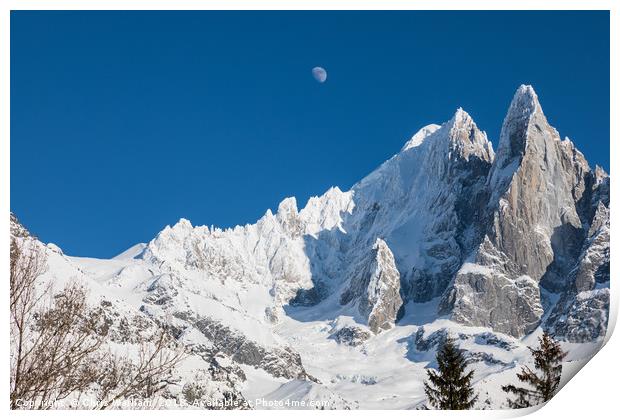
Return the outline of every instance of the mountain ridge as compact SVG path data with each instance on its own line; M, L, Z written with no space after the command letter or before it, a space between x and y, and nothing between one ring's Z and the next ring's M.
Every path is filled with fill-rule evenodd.
M530 341L543 330L551 331L578 355L579 349L599 346L605 335L609 310L609 176L599 167L592 168L570 140L562 140L557 130L549 125L533 87L524 84L517 89L504 120L497 150L467 112L459 108L447 123L423 126L397 153L346 191L334 186L320 196L311 197L301 210L293 196L281 200L274 214L270 208L256 223L224 229L193 225L186 218L164 228L147 244L138 244L110 260L65 257L49 269L53 272L81 271L81 280L96 285L102 297L112 295L151 320L172 319L180 341L209 361L218 356L238 365L246 378L232 388L253 397L307 393L328 395L342 406L358 407L357 399L374 389L369 407L386 407L384 397L393 391L387 376L410 375L430 359L437 338L452 332L486 373L479 385L488 391L494 377L516 367ZM375 374L360 379L354 368L335 364L341 356L357 361ZM422 400L403 396L403 406L412 407ZM389 365L381 363L381 349L389 348ZM491 395L492 404L501 405L501 396ZM11 232L20 232L16 218ZM517 349L512 359L506 348ZM392 369L410 369L405 374Z

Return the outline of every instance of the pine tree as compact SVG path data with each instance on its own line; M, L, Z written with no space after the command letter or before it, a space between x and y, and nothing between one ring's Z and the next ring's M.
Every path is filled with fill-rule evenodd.
M517 387L513 385L507 385L501 387L503 391L516 395L515 399L509 399L508 403L511 408L523 408L541 404L551 399L555 394L559 385L562 371L562 361L567 353L563 352L560 344L545 332L539 339L539 347L535 349L528 347L534 358L534 366L540 373L535 372L526 366L522 367L521 372L517 374L519 381L529 384L530 388Z
M429 382L424 381L424 388L429 402L435 409L450 410L458 410L471 409L478 398L474 393L471 383L473 377L474 371L464 372L468 364L461 351L452 338L447 337L437 355L438 372L427 368L427 373Z

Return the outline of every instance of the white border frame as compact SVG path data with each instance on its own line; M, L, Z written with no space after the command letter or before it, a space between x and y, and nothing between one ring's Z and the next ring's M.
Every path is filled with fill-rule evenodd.
M456 0L422 0L412 1L384 0L377 2L366 0L351 1L339 0L298 0L293 3L280 0L210 0L87 0L4 0L0 4L0 190L2 195L0 201L0 237L8 240L0 240L0 271L6 285L9 262L10 154L10 10L259 10L353 10L357 9L370 10L610 10L610 78L610 139L618 139L618 123L613 117L620 115L618 105L619 94L617 76L620 71L618 64L618 40L619 8L613 0L546 0L505 0L501 1L481 0L460 1ZM364 411L325 411L321 416L332 417L350 416L355 418L379 415L401 418L421 417L490 418L514 417L534 412L533 417L544 418L549 415L564 419L592 417L609 418L616 411L617 383L620 379L620 343L617 339L609 340L616 324L620 295L615 284L611 288L611 311L605 348L588 363L588 368L584 369L561 390L541 412L538 408L516 411L471 411L455 413L435 411L421 411L413 412L394 410ZM5 344L2 350L0 378L4 378L7 389L0 396L3 406L10 415L17 417L28 416L54 418L78 418L88 414L83 411L10 411L8 386L9 370L9 329L6 319L0 323L0 332ZM206 415L227 417L278 418L298 417L307 418L316 416L317 412L300 410L294 411L207 412L201 411L183 411L183 417L202 418ZM148 416L152 418L166 418L179 415L179 411L160 411L139 411L88 412L90 415L107 417ZM618 224L616 212L611 210L611 276L615 279L618 272L618 253L614 241ZM615 141L610 142L610 175L617 164L619 151ZM5 295L1 302L2 312L8 315L8 301ZM611 195L616 198L618 190L616 182L611 181Z

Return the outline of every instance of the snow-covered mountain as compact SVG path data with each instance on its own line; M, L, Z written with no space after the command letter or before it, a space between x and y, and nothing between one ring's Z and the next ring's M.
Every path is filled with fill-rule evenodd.
M528 347L543 329L553 332L569 353L567 364L575 369L603 343L609 312L609 176L600 168L591 169L583 155L547 122L536 94L530 86L518 88L503 124L497 152L469 115L460 108L445 124L422 127L395 155L345 193L335 186L300 209L294 197L284 199L274 214L270 209L256 223L225 230L193 225L185 219L163 229L150 243L137 245L111 260L68 257L55 245L47 244L48 268L45 276L55 283L73 278L88 284L96 301L111 302L119 312L150 322L165 319L173 323L177 339L193 351L197 364L203 363L211 382L248 400L255 408L289 408L268 401L291 399L308 402L323 399L332 408L413 408L423 402L424 367L433 366L435 348L446 334L454 335L472 362L481 407L501 407L505 401L499 386L512 380L519 366L528 362ZM16 220L11 220L14 233L21 228Z

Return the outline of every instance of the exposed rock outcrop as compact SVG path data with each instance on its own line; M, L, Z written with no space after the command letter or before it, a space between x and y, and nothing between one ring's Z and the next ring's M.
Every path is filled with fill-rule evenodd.
M394 325L399 310L403 303L400 294L400 274L397 270L393 255L385 241L378 238L373 247L368 259L354 275L349 287L341 296L341 304L346 306L351 300L356 300L358 310L363 317L367 319L368 325L372 332L376 334L382 330L390 329Z
M609 289L610 275L610 233L609 204L609 178L606 174L599 172L594 188L592 206L594 213L589 223L587 237L577 262L569 274L567 287L561 293L561 297L548 318L545 327L553 332L557 338L564 339L574 342L589 342L604 336L607 330L610 299Z
M363 344L367 340L371 337L371 334L367 331L359 327L351 326L346 326L339 329L335 332L330 335L330 338L333 338L336 342L353 347L356 347Z
M190 313L176 312L175 317L188 323L198 330L208 341L202 344L202 355L211 356L221 352L231 357L235 362L263 369L274 377L281 377L289 379L303 379L316 380L307 374L303 366L300 355L291 348L284 346L279 348L266 346L248 338L241 332L233 329L218 321L203 317L198 317Z

